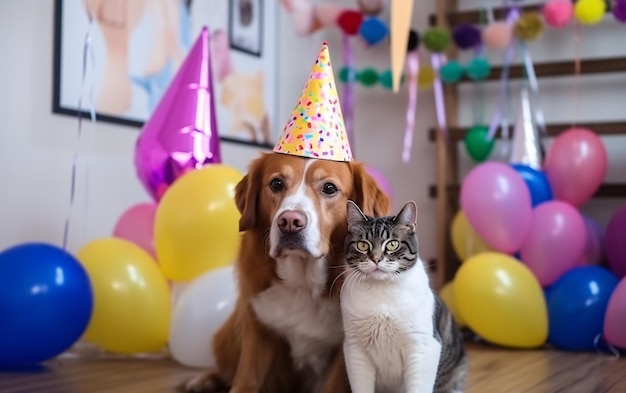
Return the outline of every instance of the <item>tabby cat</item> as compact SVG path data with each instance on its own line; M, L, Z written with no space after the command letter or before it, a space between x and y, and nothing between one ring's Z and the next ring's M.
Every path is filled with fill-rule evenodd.
M367 217L354 202L348 201L348 233L345 244L346 260L346 278L341 291L341 304L345 335L344 350L348 377L353 393L427 393L459 393L463 392L467 371L467 361L461 333L445 305L431 288L425 266L419 256L416 229L417 208L414 202L408 202L396 216L382 217Z

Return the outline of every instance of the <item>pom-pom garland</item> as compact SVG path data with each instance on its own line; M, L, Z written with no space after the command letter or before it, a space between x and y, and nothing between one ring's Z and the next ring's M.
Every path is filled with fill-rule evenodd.
M543 23L542 19L538 13L534 12L527 12L522 14L515 24L514 28L514 32L517 37L522 40L527 41L531 41L537 39L542 34L543 28Z
M542 15L547 25L554 28L558 29L566 27L571 21L574 15L574 6L570 0L549 0L542 9Z
M463 77L465 71L462 65L458 61L454 60L450 60L440 68L440 77L442 81L449 84L453 84L459 82Z
M373 45L377 44L383 40L388 35L389 31L388 27L378 18L368 18L361 23L359 30L360 35L368 44Z
M616 20L621 23L626 23L626 0L618 0L614 3L613 7L612 12Z
M363 20L363 14L357 11L351 10L346 10L341 13L338 18L337 22L339 26L345 34L350 35L356 35L359 31L360 26Z
M488 25L483 29L482 34L482 41L485 46L491 48L491 49L502 50L508 47L512 40L513 36L513 30L512 26L505 22L495 22Z
M462 24L454 28L452 35L454 41L457 47L462 50L472 49L481 44L481 32L478 28L471 24Z
M574 13L578 21L583 24L590 25L594 25L600 22L604 17L606 10L606 4L604 0L578 0L574 7Z
M458 83L462 80L464 75L470 80L479 81L485 80L488 77L491 70L490 64L487 59L481 56L473 58L464 68L457 60L450 60L440 68L439 75L443 82L450 84Z
M419 44L420 42L420 38L418 32L412 29L411 29L409 33L409 38L407 46L407 51L410 52L415 50L418 49Z
M344 67L338 71L339 81L342 83L347 83L351 72L355 74L355 80L367 88L371 88L379 84L388 90L392 90L392 73L390 69L386 69L381 72L369 67L358 71ZM422 90L427 90L431 88L437 76L433 68L427 65L424 65L420 67L417 80L418 88ZM405 80L405 77L403 74L401 81L402 84Z
M436 53L440 53L445 51L448 47L450 43L451 39L449 31L445 29L438 27L433 27L426 30L423 37L423 42L425 47L430 51Z
M484 80L488 77L491 70L490 64L486 58L482 57L476 57L470 61L466 69L466 73L469 78L476 81L480 81Z

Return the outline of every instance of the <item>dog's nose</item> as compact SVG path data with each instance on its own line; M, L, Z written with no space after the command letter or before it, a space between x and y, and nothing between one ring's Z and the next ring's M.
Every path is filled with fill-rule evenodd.
M307 224L307 220L306 216L303 212L296 210L289 210L280 214L278 218L278 225L280 229L283 233L296 233L300 231L305 228Z

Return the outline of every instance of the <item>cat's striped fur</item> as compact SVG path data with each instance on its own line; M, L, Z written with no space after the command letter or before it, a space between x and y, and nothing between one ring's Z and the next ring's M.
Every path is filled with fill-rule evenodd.
M416 207L414 202L407 203L396 216L382 217L370 217L363 214L356 204L348 202L348 233L345 244L346 262L346 280L342 288L341 299L345 336L344 349L349 378L353 393L420 393L424 392L447 393L459 393L463 391L467 372L467 361L461 333L447 308L431 287L424 263L419 257L416 231Z

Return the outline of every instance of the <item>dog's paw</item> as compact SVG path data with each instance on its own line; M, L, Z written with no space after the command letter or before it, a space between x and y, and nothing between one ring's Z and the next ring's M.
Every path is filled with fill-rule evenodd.
M212 372L208 372L197 376L186 382L182 388L182 392L193 393L225 393L229 391L228 386L224 382L220 376Z

